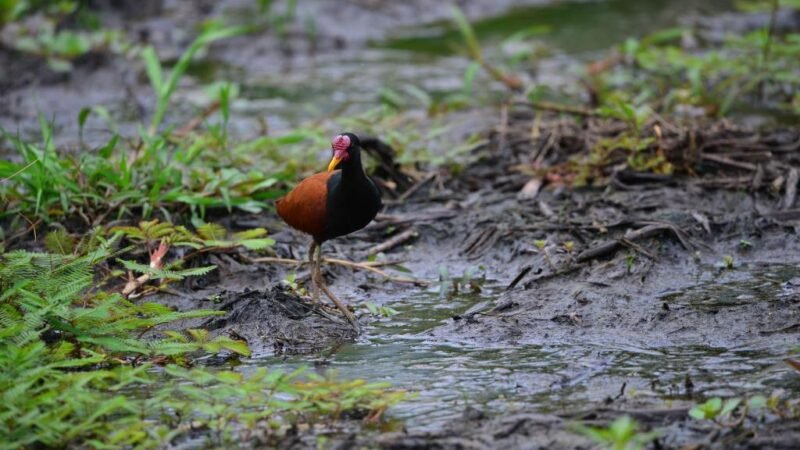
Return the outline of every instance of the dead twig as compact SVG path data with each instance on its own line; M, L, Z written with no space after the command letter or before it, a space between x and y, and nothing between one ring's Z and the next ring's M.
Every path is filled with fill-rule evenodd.
M701 155L701 159L714 162L720 164L729 166L750 171L756 171L758 167L754 164L735 160L724 156L714 154L704 153Z
M517 285L533 268L533 266L529 265L524 267L506 288L505 290L508 291L514 289Z
M375 273L390 281L400 283L408 283L418 285L428 285L432 283L428 281L405 277L397 277L377 268L382 263L376 262L361 262L357 263L345 260L334 258L323 258L322 262L330 264L334 264ZM251 262L262 263L271 263L293 265L300 265L307 264L307 261L288 258L270 257L251 258Z
M397 234L384 242L376 245L367 250L367 255L374 255L394 248L418 236L418 233L412 228L409 229Z
M401 283L409 283L417 285L428 285L432 282L406 277L397 277L390 274L373 266L363 264L335 258L324 258L323 262L340 265L372 272L381 276L390 281Z
M555 278L573 273L586 266L582 264L574 264L562 269L551 272L541 275L529 280L523 285L523 289L527 290L533 287L537 283L548 279Z
M431 172L424 177L404 192L396 201L396 203L403 203L419 190L430 182L437 176L437 172Z
M641 254L647 257L652 260L656 261L657 257L643 248L643 247L623 237L620 239L620 243L625 246L632 249Z
M691 245L687 242L684 242L684 237L680 236L677 227L671 224L657 223L653 223L645 226L636 230L629 231L621 238L606 241L590 249L584 251L577 256L576 261L581 262L601 257L611 253L621 246L639 239L645 239L657 235L664 231L673 231L685 247ZM654 258L652 255L643 252L649 257ZM637 247L637 251L641 249Z

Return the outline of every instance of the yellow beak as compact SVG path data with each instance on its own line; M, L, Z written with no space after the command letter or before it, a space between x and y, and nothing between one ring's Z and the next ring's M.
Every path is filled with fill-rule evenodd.
M343 159L337 156L334 156L331 160L328 166L327 170L328 172L333 171L336 167L342 160Z

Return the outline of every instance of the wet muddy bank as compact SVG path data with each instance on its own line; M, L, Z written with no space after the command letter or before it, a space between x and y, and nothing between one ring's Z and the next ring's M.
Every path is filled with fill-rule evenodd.
M376 430L354 419L335 429L299 429L283 443L285 448L313 448L321 435L340 447L423 448L591 448L595 443L575 432L574 423L605 425L624 413L664 433L656 448L791 448L799 433L795 422L774 417L730 428L689 420L688 409L707 398L768 395L777 389L794 396L800 388L797 374L782 360L797 349L800 326L800 208L797 203L800 139L796 126L761 131L727 122L687 123L659 117L645 124L647 143L637 153L611 148L602 163L591 159L600 142L626 133L628 125L598 118L592 111L555 111L525 102L455 113L458 142L477 131L481 139L463 167L441 167L401 183L381 172L387 207L368 229L326 244L326 256L368 262L375 246L384 246L374 261L394 277L415 277L420 283L391 281L374 272L330 264L323 271L335 294L352 305L364 331L357 336L332 308L301 298L309 276L307 266L256 261L249 251L232 251L198 258L193 264L218 266L212 274L177 284L153 298L183 311L206 307L227 312L227 316L182 323L247 341L254 357L237 362L237 372L260 368L292 370L310 365L316 373L386 382L417 395L390 411L387 430ZM302 3L297 15L323 17L314 40L300 24L280 38L268 33L215 44L180 87L169 122L180 125L194 117L207 101L201 91L207 83L231 78L242 86L242 96L232 109L231 132L242 139L270 134L307 115L297 104L310 105L312 115L325 117L343 104L356 111L375 104L377 87L419 80L433 90L457 90L468 60L430 41L446 40L454 31L438 21L449 17L449 6L361 1L334 7L323 2ZM72 74L13 79L0 98L1 124L35 136L39 111L46 111L68 143L65 149L78 149L75 113L84 106L105 105L117 121L122 136L136 136L136 124L149 118L154 101L139 63L120 56L78 62ZM158 46L164 61L174 60L194 36L183 26L219 14L244 22L250 3L232 2L173 5L142 17L128 32ZM305 260L306 237L287 229L272 212L256 215L214 211L207 218L232 230L265 227L276 241L272 258ZM579 48L558 40L554 58L543 60L533 76L539 83L583 90L570 70L617 41ZM464 3L471 18L489 17L478 29L492 39L492 13L532 2ZM88 142L105 142L112 134L101 118L91 115L83 137ZM765 16L739 25L743 32L765 24ZM389 318L370 312L366 304L395 311ZM419 14L425 8L425 36L418 35ZM778 25L792 27L796 17L780 15ZM637 14L634 23L643 31L651 25ZM534 12L566 15L546 5ZM197 364L226 365L230 362L214 358ZM575 18L573 29L595 21ZM33 62L12 69L30 73ZM508 24L514 11L495 21ZM713 20L706 38L715 40ZM435 142L433 152L449 151ZM422 60L421 68L403 69ZM587 7L603 10L602 1Z
M594 186L567 188L559 178L542 179L535 193L529 186L536 175L517 168L536 159L549 141L554 146L540 162L551 169L588 150L573 135L591 140L592 132L571 129L572 118L543 121L541 137L522 143L513 130L531 119L525 113L511 116L487 133L488 143L475 148L481 158L458 175L442 174L421 182L407 198L391 200L377 221L362 231L326 244L326 256L365 262L371 248L411 229L412 238L385 250L377 259L399 263L428 286L389 282L376 274L328 264L324 272L335 294L353 306L365 332L355 338L342 321L315 314L311 305L288 292L282 280L297 270L298 282L307 279L306 267L249 263L233 254L211 262L219 265L220 274L187 295L166 296L162 300L185 308L213 304L234 313L214 324L215 332L246 337L255 355L242 366L292 369L313 363L316 372L388 382L418 395L395 408L390 416L402 421L405 432L381 433L364 429L348 439L337 432L326 434L345 447L357 443L385 448L591 448L591 442L575 433L575 423L606 424L623 413L637 418L644 427L662 430L661 449L700 443L705 448L790 448L798 430L793 423L774 418L727 431L687 418L688 409L708 398L767 395L777 390L790 394L800 388L800 379L783 360L797 348L800 319L800 243L796 233L800 218L791 191L773 190L774 180L796 170L795 151L779 151L798 142L796 129L757 133L708 124L706 144L728 132L723 161L691 160L692 175L595 174ZM305 259L306 239L269 215L228 217L227 227L264 226L274 233L277 257ZM769 147L776 155L757 170L729 164ZM398 314L387 318L373 316L364 306L366 302L394 309ZM313 447L313 437L301 433L289 448ZM751 149L737 150L737 138L746 140Z

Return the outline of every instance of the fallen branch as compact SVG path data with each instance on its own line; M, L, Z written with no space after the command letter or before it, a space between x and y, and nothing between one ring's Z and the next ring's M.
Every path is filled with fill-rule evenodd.
M618 247L623 246L626 241L631 242L640 239L652 237L664 231L675 231L673 226L666 224L651 224L638 229L627 232L622 238L606 241L595 247L584 251L577 256L576 261L581 262L607 255L615 251Z
M390 281L400 283L408 283L418 285L428 285L432 283L428 281L405 277L397 277L377 268L376 266L385 265L388 263L374 262L359 262L357 263L345 260L334 258L323 258L322 263L334 264L375 273L385 278ZM307 261L288 258L269 257L252 258L251 262L262 263L271 263L293 265L299 265L308 264Z
M754 164L735 160L724 156L714 154L704 153L700 157L705 160L716 162L716 163L750 171L756 171L758 167Z
M410 228L394 236L382 243L376 245L367 250L367 255L374 255L394 248L418 236L418 233L412 228Z
M415 193L430 182L437 176L437 172L430 172L424 177L404 192L396 201L396 203L403 203Z

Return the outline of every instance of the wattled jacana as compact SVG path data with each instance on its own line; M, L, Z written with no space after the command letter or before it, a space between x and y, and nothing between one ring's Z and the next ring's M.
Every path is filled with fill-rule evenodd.
M365 227L376 215L382 206L380 194L376 186L365 173L361 163L360 142L357 136L351 133L344 133L335 137L331 143L333 155L326 172L318 173L306 178L285 196L277 200L277 211L280 217L293 228L311 235L312 239L309 251L309 262L312 266L313 300L318 303L320 288L331 299L353 325L357 328L355 320L350 312L333 294L326 286L321 274L321 244L327 240L351 233ZM316 249L316 262L313 258Z

